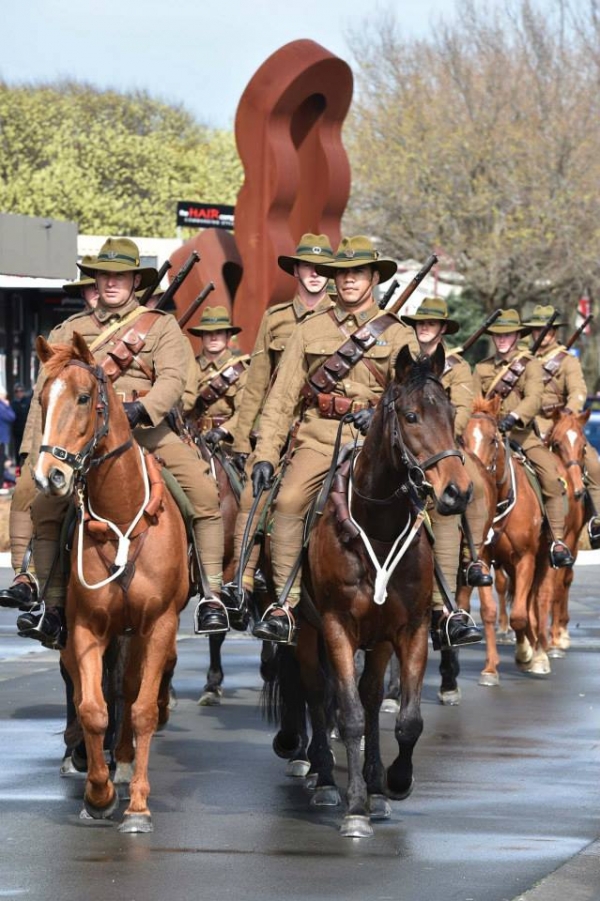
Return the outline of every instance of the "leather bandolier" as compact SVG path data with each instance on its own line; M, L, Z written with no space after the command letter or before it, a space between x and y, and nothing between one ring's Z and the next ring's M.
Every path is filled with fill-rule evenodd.
M564 350L559 350L554 356L542 364L544 386L551 386L559 399L561 394L561 390L555 379L564 360L569 356L568 351ZM549 408L542 407L542 413L550 412L560 409L566 405L564 399L556 402Z
M518 380L525 370L528 363L533 357L528 354L522 354L511 361L498 375L486 393L486 399L490 399L496 396L500 396L503 400L507 398L514 389L519 395L520 393L516 387Z
M110 351L100 365L109 379L114 382L127 371L135 360L152 384L155 380L154 373L142 362L138 355L145 345L147 334L161 312L150 310L145 310L138 314L135 320L135 325L131 325ZM102 347L114 332L119 330L109 327L89 346L92 352ZM143 393L133 392L138 396L143 396Z
M194 412L200 416L204 415L211 405L224 396L230 387L237 382L247 367L247 357L233 364L227 366L215 375L200 391L194 407Z
M386 387L384 382L370 360L365 358L365 353L376 343L379 336L393 324L398 322L395 316L385 314L377 317L346 336L347 340L339 347L337 351L324 361L307 380L301 391L301 398L306 406L318 406L321 415L325 418L340 419L348 412L363 409L371 404L335 394L333 390L339 382L343 380L357 363L363 362L381 386Z

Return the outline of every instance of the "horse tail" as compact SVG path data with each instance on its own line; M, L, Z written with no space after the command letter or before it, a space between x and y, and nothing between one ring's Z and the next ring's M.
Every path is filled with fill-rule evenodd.
M261 693L260 703L263 716L269 723L279 725L296 711L299 716L304 714L304 707L306 699L301 677L300 668L293 648L285 645L275 645L274 650L268 661L263 661L261 671L265 680Z

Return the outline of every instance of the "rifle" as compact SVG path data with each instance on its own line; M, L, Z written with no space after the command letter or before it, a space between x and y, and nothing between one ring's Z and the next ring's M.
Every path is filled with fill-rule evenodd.
M475 344L479 339L498 318L501 314L502 311L499 309L492 312L486 319L482 326L473 333L464 343L460 348L453 349L452 352L462 354Z
M152 296L154 292L160 285L163 279L171 267L172 265L170 261L166 260L158 272L156 282L152 285L148 286L139 300L140 305L146 305Z
M215 284L211 281L205 286L201 292L179 319L178 323L181 329L183 329L197 310L208 296L215 288Z
M587 326L589 324L593 321L594 317L593 314L588 314L590 315L586 316L582 323L575 331L571 336L565 346L568 351L576 342Z
M414 291L438 260L438 258L435 254L431 254L417 274L414 276L413 280L409 283L400 296L393 305L387 312L392 313L398 313Z
M556 320L561 313L556 309L550 318L541 330L539 335L530 348L531 353L534 357L541 346L545 337L553 327Z
M169 301L171 301L177 291L183 282L187 277L195 264L200 260L200 256L194 249L188 258L177 273L162 296L149 300L147 304L148 309L157 309L164 308Z
M386 308L387 304L393 296L400 283L395 278L385 293L378 302L378 306L382 310Z

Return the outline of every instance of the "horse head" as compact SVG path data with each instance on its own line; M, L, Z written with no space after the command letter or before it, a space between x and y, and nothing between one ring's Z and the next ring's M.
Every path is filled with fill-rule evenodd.
M46 377L40 396L42 410L43 436L34 476L37 486L47 494L66 496L72 493L76 474L85 471L97 446L108 430L108 403L104 373L97 365L83 337L75 331L71 344L50 345L41 335L36 341L36 349Z
M461 437L464 447L477 457L487 470L492 473L496 472L501 444L500 434L497 427L501 404L501 397L497 395L489 399L480 396L475 398L470 418Z
M584 496L586 489L584 482L585 451L587 442L584 431L584 427L589 418L591 410L575 413L557 410L552 413L553 424L544 440L550 450L558 456L567 470L572 482L574 497L578 500Z
M463 464L461 452L457 449L454 434L454 410L440 380L446 364L444 350L440 345L431 357L423 354L414 360L407 345L397 355L395 366L395 377L388 389L384 410L393 406L394 415L388 418L386 426L390 432L393 449L407 466L410 480L421 479L432 486L438 512L444 515L463 513L471 497L473 488Z

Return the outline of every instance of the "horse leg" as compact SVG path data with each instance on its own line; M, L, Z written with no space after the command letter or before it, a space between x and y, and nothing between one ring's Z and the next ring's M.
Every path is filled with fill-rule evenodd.
M369 799L370 820L390 819L391 815L391 807L386 796L386 774L381 757L380 744L379 714L383 692L383 687L386 668L390 657L390 646L386 643L378 646L372 651L366 653L365 668L358 687L361 701L365 714L365 757L363 771Z
M400 673L398 661L396 655L392 654L387 668L388 676L387 688L381 708L381 712L390 712L397 713L399 709L400 687Z
M482 587L478 589L480 600L480 612L484 628L486 648L486 661L478 681L478 685L489 687L497 686L499 682L498 668L500 659L497 647L496 624L498 611L492 587Z
M65 751L60 769L60 776L66 776L75 775L85 772L87 768L87 761L82 729L78 719L74 696L74 683L61 655L60 666L60 672L65 686L66 704L66 723L64 733Z
M170 715L170 711L176 707L177 701L175 691L172 685L172 681L177 661L177 656L176 641L175 641L161 677L158 698L158 731L165 727L169 720Z
M302 638L298 643L297 656L306 703L308 708L312 733L310 744L295 755L296 766L303 758L309 761L309 783L314 792L310 802L311 807L336 806L340 803L340 795L334 779L334 759L330 744L331 722L332 718L327 699L327 681L321 662L325 653L321 638L316 630L307 625L303 630ZM306 730L302 736L304 743L309 742Z
M494 567L494 580L496 592L498 596L498 620L497 637L498 643L502 644L513 643L514 639L510 626L508 610L508 577L504 570L500 567Z
M197 703L200 706L218 706L221 702L222 690L221 685L223 681L224 675L222 668L221 653L221 648L225 639L226 633L209 634L209 667L207 673L207 679L201 695Z
M77 664L79 677L75 684L75 699L84 735L87 755L87 776L84 795L84 809L91 818L102 819L110 817L118 805L118 795L109 777L109 769L104 756L104 736L108 723L108 712L102 689L103 657L107 642L93 634L91 630L76 621L70 631L73 653Z
M508 574L514 587L513 594L513 600L510 617L510 625L516 636L515 661L520 670L527 672L531 664L533 656L533 649L527 633L529 616L528 609L528 603L529 593L534 580L535 570L535 558L531 552L526 552L517 562L514 568L514 574Z
M326 642L332 668L335 675L339 713L340 732L346 748L348 767L347 812L340 828L342 836L359 838L373 836L373 830L370 824L367 787L362 773L361 744L365 726L365 717L355 678L354 654L355 650L348 636L343 630L337 620L326 618L323 623Z
M446 706L458 706L461 701L461 690L456 679L460 673L459 652L456 648L443 648L440 652L440 659L439 670L441 677L441 684L437 696L441 703Z
M421 692L427 661L428 643L428 621L422 624L416 631L410 633L405 629L400 632L394 649L399 659L401 675L401 705L395 725L395 735L400 752L387 771L388 796L400 800L409 796L414 785L412 758L414 748L423 730L423 722L420 707Z
M130 783L130 801L118 830L126 833L149 832L153 831L152 819L147 803L150 790L148 771L150 744L158 722L158 708L157 701L160 682L176 638L178 622L177 612L169 609L154 625L150 634L143 636L135 635L131 640L132 645L143 642L141 677L138 695L130 710L135 737L135 757L134 776Z
M539 573L531 594L529 623L533 649L532 659L526 671L534 675L548 675L551 671L549 658L547 653L548 647L548 625L551 605L555 592L560 570L554 570L543 557L541 576Z

